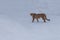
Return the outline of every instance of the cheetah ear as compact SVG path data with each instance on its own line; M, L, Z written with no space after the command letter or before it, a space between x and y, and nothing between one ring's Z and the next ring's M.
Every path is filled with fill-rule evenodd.
M29 14L32 16L32 13Z

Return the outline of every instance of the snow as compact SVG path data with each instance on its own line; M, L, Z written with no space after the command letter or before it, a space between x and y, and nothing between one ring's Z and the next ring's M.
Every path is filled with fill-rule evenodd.
M59 3L60 3L59 0L58 1L56 0L45 0L47 1L43 0L0 0L0 40L60 40L60 21L59 23L60 19L60 15L59 12L60 14L59 8L60 10ZM44 12L42 13L46 13L48 19L49 17L50 21L47 21L45 24L42 19L39 19L39 22L36 22L36 19L33 24L32 22L32 17L30 15L31 12L39 13Z

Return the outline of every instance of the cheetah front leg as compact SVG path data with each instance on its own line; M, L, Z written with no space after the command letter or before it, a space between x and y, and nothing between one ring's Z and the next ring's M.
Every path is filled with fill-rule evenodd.
M35 17L34 19L33 17L32 22L34 22Z

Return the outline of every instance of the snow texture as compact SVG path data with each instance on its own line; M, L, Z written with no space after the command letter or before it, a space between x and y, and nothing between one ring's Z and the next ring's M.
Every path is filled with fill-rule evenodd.
M60 40L60 6L59 3L60 5L60 0L0 0L0 40ZM36 13L42 13L42 12L46 14L48 16L46 17L50 19L50 21L47 21L45 24L42 19L39 19L39 22L36 22L36 19L34 23L32 23L32 17L30 15L31 12Z

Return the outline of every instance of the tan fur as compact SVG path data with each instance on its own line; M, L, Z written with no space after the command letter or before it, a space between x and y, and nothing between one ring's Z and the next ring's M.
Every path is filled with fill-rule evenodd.
M35 18L36 19L38 23L40 21L37 19L42 18L45 23L46 21L47 20L49 21L49 18L48 20L46 16L46 14L42 13L38 14L34 13L29 14L31 15L33 20L32 21L33 23Z

